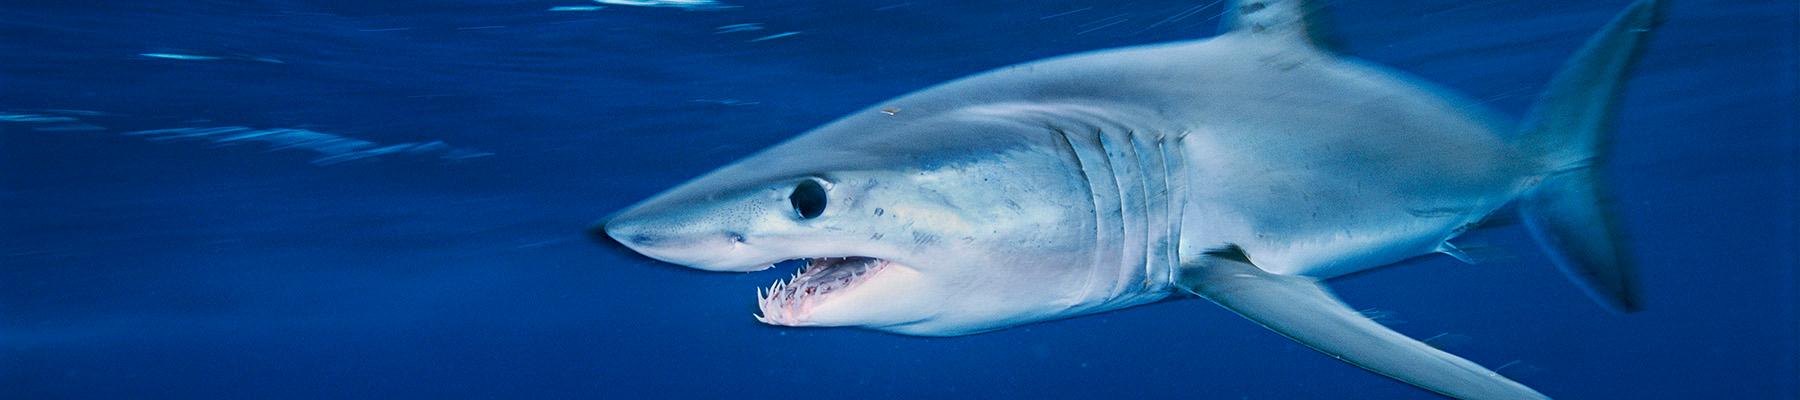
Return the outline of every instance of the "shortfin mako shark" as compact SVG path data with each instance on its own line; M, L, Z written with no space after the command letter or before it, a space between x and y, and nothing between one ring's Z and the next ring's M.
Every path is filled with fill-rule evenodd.
M1014 65L945 83L869 107L648 199L597 224L591 233L658 260L711 271L758 271L787 260L809 260L793 277L758 292L759 322L785 326L851 326L909 335L956 336L1119 309L1191 294L1212 301L1282 335L1348 363L1446 396L1468 399L1538 399L1546 396L1481 366L1390 330L1342 303L1322 281L1428 254L1462 254L1449 242L1494 214L1514 211L1563 270L1602 304L1620 312L1639 309L1636 278L1601 181L1615 99L1658 17L1657 0L1633 2L1567 62L1523 122L1514 126L1470 101L1407 75L1333 53L1322 45L1318 6L1302 0L1238 0L1230 3L1222 34L1206 39L1097 51Z

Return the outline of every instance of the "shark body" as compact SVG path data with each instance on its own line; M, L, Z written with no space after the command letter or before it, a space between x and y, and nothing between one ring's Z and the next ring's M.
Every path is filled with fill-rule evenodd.
M1601 302L1623 312L1638 308L1633 272L1598 183L1612 103L1657 13L1654 0L1637 1L1578 52L1523 123L1512 124L1449 92L1320 47L1312 6L1300 0L1233 1L1224 34L1208 39L1093 52L1016 65L927 88L850 115L633 206L596 226L595 232L659 260L711 271L757 271L784 260L809 259L796 276L759 292L760 321L787 326L853 326L911 335L956 336L1112 310L1187 295L1206 298L1292 339L1360 367L1451 397L1488 399L1545 398L1542 394L1467 361L1389 330L1344 305L1323 286L1323 280L1436 252L1462 257L1450 241L1512 203L1560 266Z

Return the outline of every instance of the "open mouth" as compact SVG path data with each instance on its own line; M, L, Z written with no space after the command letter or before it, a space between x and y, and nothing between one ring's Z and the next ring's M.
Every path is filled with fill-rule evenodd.
M815 307L835 295L859 285L891 264L887 260L865 257L827 257L808 259L807 264L799 269L794 276L786 280L778 280L768 289L759 289L758 304L761 314L756 316L758 321L774 325L800 326Z

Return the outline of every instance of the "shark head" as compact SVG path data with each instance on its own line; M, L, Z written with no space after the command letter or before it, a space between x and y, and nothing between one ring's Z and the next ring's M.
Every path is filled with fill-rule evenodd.
M1067 147L1041 125L970 113L942 112L932 117L917 118L887 110L872 109L810 132L639 203L596 225L593 230L642 254L666 262L709 271L759 272L789 259L807 261L794 276L757 291L758 320L772 325L858 327L911 335L944 336L968 334L1095 311L1097 304L1120 298L1111 281L1120 280L1116 259L1096 264L1095 214L1091 195Z

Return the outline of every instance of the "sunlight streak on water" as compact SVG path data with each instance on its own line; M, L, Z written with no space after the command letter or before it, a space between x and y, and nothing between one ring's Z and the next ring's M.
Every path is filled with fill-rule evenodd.
M232 144L248 142L258 142L271 146L269 150L297 149L318 153L320 157L310 161L316 165L330 165L391 155L426 155L445 160L457 160L489 156L493 153L454 148L441 141L384 145L364 140L304 129L256 129L239 126L162 129L128 132L129 136L147 136L154 140L204 140L219 144Z
M729 5L718 2L714 0L594 0L595 2L604 4L628 6L657 7L665 7L678 8L690 10L714 10L721 9L736 8L737 6Z
M153 141L199 140L221 145L260 143L266 145L270 151L294 149L314 152L319 155L310 163L323 166L396 155L432 157L440 160L453 161L490 156L494 153L453 147L442 141L416 142L386 144L305 129L278 128L274 129L259 129L240 126L189 127L133 131L122 133L127 136L141 136ZM104 131L108 128L85 121L73 115L101 116L105 113L70 110L44 110L29 112L0 112L0 122L28 124L34 132L81 132Z

